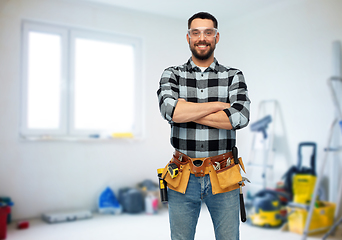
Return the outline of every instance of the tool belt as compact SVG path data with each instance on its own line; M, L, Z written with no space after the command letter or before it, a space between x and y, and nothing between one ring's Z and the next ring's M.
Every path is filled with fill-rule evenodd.
M174 152L173 157L165 168L162 175L164 180L168 183L169 188L178 192L185 194L190 175L193 174L197 177L202 177L209 174L212 187L212 193L214 194L226 192L239 188L239 182L243 181L240 172L240 167L245 172L244 166L241 158L236 161L234 160L232 152L227 153L211 157L203 158L192 158L178 151ZM178 177L172 178L167 170L167 166L172 163L175 163L179 170ZM241 184L244 186L244 183Z

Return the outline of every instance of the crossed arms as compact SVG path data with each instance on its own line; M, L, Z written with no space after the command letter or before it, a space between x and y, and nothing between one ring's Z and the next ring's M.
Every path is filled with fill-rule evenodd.
M174 112L172 120L177 123L193 122L204 125L220 129L224 129L231 130L232 126L229 119L227 115L223 110L230 107L229 103L220 102L216 102L196 103L188 102L181 98L179 98L176 106Z
M181 84L178 80L179 78L179 69L169 68L164 71L160 81L160 86L157 92L160 111L164 119L171 123L182 123L193 122L219 129L234 130L247 126L249 119L249 113L250 101L247 94L247 87L245 83L243 75L240 71L235 69L229 70L227 81L228 87L227 98L231 103L215 101L210 101L199 103L192 101L187 101L180 96L181 91L187 91L186 88L190 88L193 86L185 86L186 78ZM223 85L220 87L224 88L227 86ZM183 71L181 74L184 75Z

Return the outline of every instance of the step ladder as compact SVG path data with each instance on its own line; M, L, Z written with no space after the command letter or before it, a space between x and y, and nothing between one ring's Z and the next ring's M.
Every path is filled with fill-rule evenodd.
M340 137L342 134L342 108L339 102L338 97L334 83L342 84L342 78L338 77L333 77L328 80L328 85L330 89L333 100L334 106L337 112L337 116L334 120L331 125L325 150L324 159L323 157L322 167L320 168L320 172L317 176L317 178L311 202L309 208L302 239L306 240L309 232L309 228L311 221L313 213L314 208L315 200L318 196L319 186L323 177L324 170L324 166L326 166L328 162L329 154L336 154L342 152L342 146L333 146L333 138L337 133ZM338 226L338 225L342 223L342 218L338 219L337 220L337 216L341 210L342 200L342 178L340 178L339 191L338 198L336 202L335 221L332 227L329 231L322 239L326 239L329 235L333 233ZM340 131L336 131L336 127L340 129ZM330 180L335 182L335 179Z
M251 148L249 158L247 164L249 172L249 176L253 185L259 185L263 189L267 189L267 181L271 178L270 174L273 169L274 138L275 124L277 120L276 114L279 107L278 101L274 100L264 100L259 103L257 116L258 120L254 123L250 124L252 132L253 132Z

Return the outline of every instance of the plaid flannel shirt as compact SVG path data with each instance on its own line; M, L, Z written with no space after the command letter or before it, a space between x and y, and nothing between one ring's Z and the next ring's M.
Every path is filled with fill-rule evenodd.
M171 144L177 150L193 158L204 157L209 157L229 152L235 144L236 140L236 135L235 130L247 126L249 119L249 115L250 101L248 97L247 88L242 72L240 70L223 66L222 67L215 58L213 63L203 72L194 63L191 57L188 62L180 66L176 66L165 69L161 77L160 86L157 92L161 115L171 124ZM201 103L217 101L230 103L231 107L224 110L228 117L233 128L232 130L218 129L192 122L182 123L176 123L172 121L173 115L178 99L182 98L189 102Z

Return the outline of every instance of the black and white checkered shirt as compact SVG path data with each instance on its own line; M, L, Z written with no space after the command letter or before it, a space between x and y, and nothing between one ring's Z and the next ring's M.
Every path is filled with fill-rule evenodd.
M247 88L242 72L238 70L220 65L216 59L203 73L194 63L190 57L188 62L180 66L176 66L165 69L161 77L160 86L157 92L160 111L162 115L171 125L171 144L177 150L193 158L215 156L230 151L235 144L236 140L236 135L235 130L247 126L249 119L249 113L250 101L248 97ZM233 130L218 129L199 124L193 122L183 123L176 123L172 121L173 115L178 98L182 98L189 102L201 103L218 101L223 102L230 103L232 107L224 110L232 124Z

